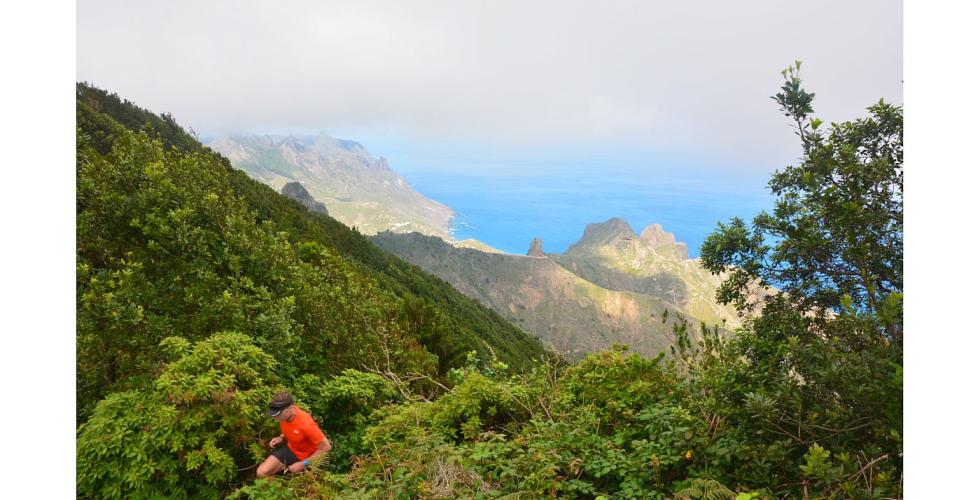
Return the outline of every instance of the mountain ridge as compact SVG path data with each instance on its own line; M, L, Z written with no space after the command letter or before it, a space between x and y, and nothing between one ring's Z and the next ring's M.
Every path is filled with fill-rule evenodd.
M686 244L677 241L673 234L664 230L660 224L650 224L638 236L624 219L612 218L602 223L590 224L583 233L583 237L563 254L548 254L552 259L567 269L589 281L608 289L646 294L663 298L692 316L709 324L719 324L729 328L739 327L743 320L733 307L717 304L714 293L724 280L724 276L716 276L701 267L699 259L689 259Z
M679 308L656 297L630 291L609 290L587 280L560 265L555 259L511 254L491 254L474 249L457 248L435 237L414 233L383 232L370 237L376 244L441 277L463 293L496 311L514 324L532 333L557 352L573 359L619 344L629 344L635 351L651 356L670 349L674 342L673 327L683 321L695 326L700 321Z
M235 167L244 171L251 177L279 190L289 182L301 182L318 201L324 203L330 213L340 221L366 234L387 230L402 232L414 231L450 239L449 225L456 213L449 207L428 198L414 190L409 182L391 168L386 158L373 156L363 145L355 141L335 138L323 132L313 135L273 135L231 134L211 140L207 145L227 157Z
M585 226L581 238L564 253L546 253L541 238L533 238L527 254L499 254L492 257L481 256L477 250L455 250L414 233L398 235L386 232L373 236L372 241L446 280L463 293L494 309L514 324L529 331L561 353L574 355L610 347L614 343L629 343L641 354L653 355L672 346L671 325L641 320L643 315L657 317L665 313L675 319L730 331L742 325L744 319L734 307L718 304L714 297L727 275L714 275L702 267L699 259L689 259L686 245L659 224L650 224L638 235L624 218L615 217Z

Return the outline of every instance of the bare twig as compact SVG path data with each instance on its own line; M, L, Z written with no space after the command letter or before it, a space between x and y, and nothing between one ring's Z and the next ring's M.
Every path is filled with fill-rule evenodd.
M855 478L860 474L865 480L866 484L870 489L872 485L870 479L873 469L869 472L867 476L863 472L873 467L877 463L889 457L887 453L870 461L866 464L859 470L850 476L849 475L849 479Z

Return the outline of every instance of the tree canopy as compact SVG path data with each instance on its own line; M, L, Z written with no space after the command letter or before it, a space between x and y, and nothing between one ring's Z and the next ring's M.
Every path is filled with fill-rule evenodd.
M901 342L900 304L903 279L903 109L880 101L867 109L870 116L847 122L831 124L829 132L822 129L823 121L812 116L815 95L802 89L798 63L782 71L786 80L780 92L773 97L784 114L792 119L803 149L802 161L775 173L768 185L778 200L771 214L763 211L749 225L736 217L708 237L702 247L702 262L715 273L734 270L718 294L719 301L750 308L748 288L757 282L781 289L779 300L788 300L793 306L819 315L854 311L885 320L879 325L891 341Z

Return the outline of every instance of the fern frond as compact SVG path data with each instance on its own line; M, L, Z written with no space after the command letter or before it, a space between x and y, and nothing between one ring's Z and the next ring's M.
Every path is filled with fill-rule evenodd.
M675 500L732 500L736 497L736 493L732 491L719 482L713 479L703 478L696 478L691 481L690 485L675 492Z

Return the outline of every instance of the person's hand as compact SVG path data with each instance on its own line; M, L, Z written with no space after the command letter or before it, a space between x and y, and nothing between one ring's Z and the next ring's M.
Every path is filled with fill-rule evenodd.
M269 444L270 448L274 448L280 444L283 440L284 439L280 436L276 436L278 437L272 438L269 442Z
M303 461L297 461L289 466L288 468L290 472L294 473L298 473L300 472L304 469L304 465Z

